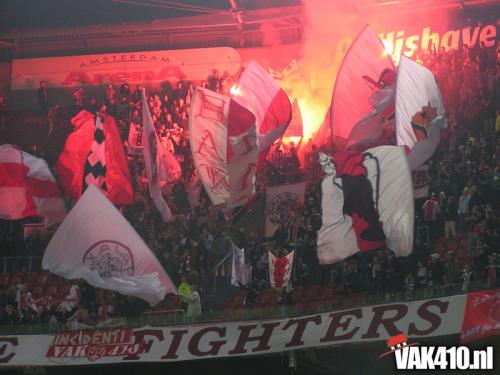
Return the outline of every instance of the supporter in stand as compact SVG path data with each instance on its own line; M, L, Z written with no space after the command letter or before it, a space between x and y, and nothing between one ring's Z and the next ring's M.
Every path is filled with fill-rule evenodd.
M201 303L201 299L198 291L200 287L196 284L192 284L192 289L190 294L182 297L183 301L187 303L187 310L186 317L189 322L196 322L201 315L202 309Z
M40 80L40 85L37 91L37 97L40 108L43 113L46 113L48 109L50 104L50 100L48 91L46 86L46 82L42 80L41 82Z

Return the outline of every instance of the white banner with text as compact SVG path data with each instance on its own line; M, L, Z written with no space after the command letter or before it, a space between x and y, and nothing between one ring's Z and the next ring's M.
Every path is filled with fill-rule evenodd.
M403 332L411 338L460 334L464 313L466 294L432 299L353 308L299 317L253 321L209 323L182 326L129 328L115 327L87 330L60 332L53 334L0 336L0 366L26 366L79 365L142 361L150 362L174 361L265 354L316 347L380 341Z

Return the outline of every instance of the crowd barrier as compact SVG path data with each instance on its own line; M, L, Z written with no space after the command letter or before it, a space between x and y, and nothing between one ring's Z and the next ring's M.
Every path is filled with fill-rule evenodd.
M237 321L275 319L281 319L340 310L348 308L362 307L392 303L405 303L427 299L440 298L458 295L473 291L485 290L489 288L482 282L472 282L468 290L464 291L459 283L440 285L442 286L416 289L414 295L408 298L407 291L371 294L366 292L344 295L340 295L333 301L323 301L319 303L312 303L297 305L277 305L270 307L261 307L202 311L201 315L190 319L186 317L184 310L180 309L149 311L143 313L139 316L111 319L106 322L100 322L94 326L56 323L32 324L0 325L0 335L23 334L39 334L95 328L116 327L138 328L146 326L159 326L166 327L194 323L213 323Z

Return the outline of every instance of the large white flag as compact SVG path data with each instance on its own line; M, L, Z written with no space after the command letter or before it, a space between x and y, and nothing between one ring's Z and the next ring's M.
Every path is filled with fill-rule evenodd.
M258 153L255 116L229 97L198 87L193 94L189 122L190 143L195 167L208 194L214 204L225 204L228 209L246 203L255 191L255 175Z
M163 153L167 152L160 143L154 127L149 109L145 95L145 91L143 88L142 95L143 123L142 141L145 166L151 198L161 215L164 222L170 222L173 218L172 212L162 195L161 186L161 181L167 180L166 170L162 165L164 157Z
M440 91L434 76L430 70L407 57L401 56L397 72L396 95L396 132L398 145L410 147L411 151L408 156L409 163L412 170L426 162L433 154L440 140L441 129L446 127L445 111ZM426 114L420 117L420 124L416 124L415 117L423 108L428 106L437 117L430 119L426 119Z
M15 220L32 216L39 216L45 218L45 223L49 226L62 220L66 214L66 208L55 180L45 160L36 157L21 150L16 146L5 144L0 146L0 219Z
M107 198L94 185L89 185L86 191L64 220L52 238L45 251L42 263L42 268L67 279L74 279L83 278L93 286L117 291L123 294L142 298L151 305L155 305L163 299L167 293L176 293L176 289L171 280L155 256L132 227Z
M229 98L220 94L204 89L197 87L192 95L189 120L189 128L190 144L192 152L194 164L201 180L208 194L214 205L223 204L230 201L230 191L229 172L227 164L227 114L229 110Z
M338 71L332 96L329 123L333 136L345 139L351 144L365 144L374 142L382 133L383 113L387 108L388 100L381 100L382 98L388 99L392 96L390 92L394 82L394 64L390 56L385 53L384 45L374 30L367 25L361 31L354 40L347 51Z
M374 208L378 214L382 228L386 246L398 256L405 256L411 253L413 244L414 216L414 194L412 179L407 158L403 149L395 146L380 146L366 150L362 156L362 165L367 172L366 176L371 186ZM349 206L353 206L353 200L360 202L365 202L367 197L359 196L359 190L351 183L347 185L342 177L337 177L335 171L325 176L322 183L322 226L318 232L318 257L321 264L330 264L341 260L361 250L368 242L356 232L353 223L355 218L360 225L358 232L367 228L362 228L364 221L362 212L345 213L346 199Z
M294 256L294 250L285 256L281 257L276 257L268 250L269 263L269 267L270 279L271 287L278 289L285 287L289 283L293 266Z

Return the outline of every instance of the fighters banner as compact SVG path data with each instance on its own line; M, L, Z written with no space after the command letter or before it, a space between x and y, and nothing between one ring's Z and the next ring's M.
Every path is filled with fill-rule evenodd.
M255 355L334 345L381 341L403 332L421 343L423 337L459 334L462 321L466 295L448 297L399 303L353 308L300 317L251 321L227 322L165 327L119 328L63 332L43 335L13 335L0 337L0 366L27 366L82 365L128 362L160 362Z
M267 188L266 215L266 236L272 236L281 223L285 224L289 224L294 217L293 216L295 209L302 205L304 198L305 182L293 184L276 186Z
M483 338L491 336L500 335L500 290L491 290L487 291L479 291L468 294L461 333L461 343L466 343Z

